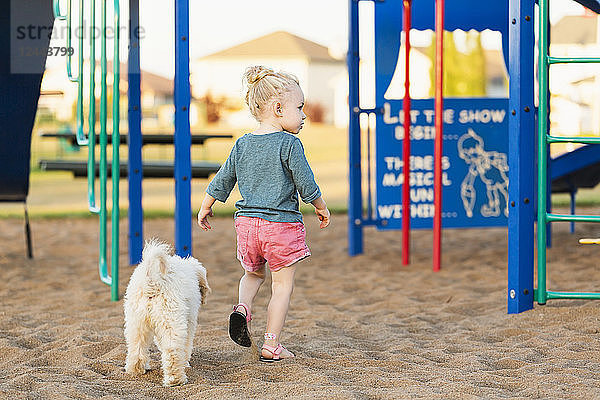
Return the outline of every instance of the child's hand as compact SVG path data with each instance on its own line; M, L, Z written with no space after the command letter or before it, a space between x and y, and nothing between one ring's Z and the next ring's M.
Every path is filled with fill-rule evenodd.
M326 208L322 209L315 208L315 214L316 212L318 218L321 222L320 225L320 229L323 229L330 225L330 214L329 210L325 207Z
M210 230L212 228L208 221L208 216L212 217L213 216L213 212L211 207L207 208L201 208L198 214L198 223L201 228L206 231Z

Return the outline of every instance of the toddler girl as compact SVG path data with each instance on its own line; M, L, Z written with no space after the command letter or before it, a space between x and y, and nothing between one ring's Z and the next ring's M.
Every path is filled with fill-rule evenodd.
M242 200L236 202L235 225L237 237L237 257L245 271L239 283L239 303L234 307L229 319L229 335L237 343L248 348L251 344L249 329L253 300L265 278L265 263L268 263L272 278L272 295L268 306L267 323L260 361L271 362L295 356L279 342L292 294L296 262L307 257L311 254L305 242L305 230L299 210L298 193L304 202L313 204L322 229L329 225L330 215L306 158L301 141L294 135L298 134L306 117L303 111L304 97L297 78L290 74L273 70L262 66L247 68L244 77L247 86L246 101L253 116L258 120L259 126L256 130L241 137L236 141L228 158L208 186L198 217L199 226L205 230L212 229L207 218L212 215L212 206L216 200L225 202L237 181Z

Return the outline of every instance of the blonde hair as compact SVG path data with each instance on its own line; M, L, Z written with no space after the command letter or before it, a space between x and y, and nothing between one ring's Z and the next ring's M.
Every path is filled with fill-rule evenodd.
M247 68L243 76L243 80L247 89L245 99L252 115L260 122L260 116L268 103L272 98L281 96L284 93L290 91L293 85L299 85L298 78L291 74L281 71L276 73L274 70L264 66L253 66Z

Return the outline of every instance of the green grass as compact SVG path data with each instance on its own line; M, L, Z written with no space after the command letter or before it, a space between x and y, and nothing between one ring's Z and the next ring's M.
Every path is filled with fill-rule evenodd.
M30 178L30 192L28 198L28 206L30 217L38 218L97 217L88 211L87 198L87 180L83 178L75 178L68 172L47 172L38 170L39 159L66 159L87 160L87 148L83 147L79 152L66 152L56 139L42 138L38 135L42 129L36 124L32 139L32 168ZM300 134L307 156L330 209L342 212L346 210L347 194L347 131L322 124L308 124ZM175 202L173 179L145 179L143 185L143 205L146 218L165 217L173 217ZM235 130L222 126L213 126L201 131L206 133L234 134L234 140L208 140L204 146L191 146L192 160L205 160L223 162L227 157L236 138L253 129ZM150 145L143 148L143 160L173 160L173 146ZM192 208L197 211L201 203L208 180L195 178L192 182ZM235 188L226 204L217 203L212 209L219 216L231 215L234 211L234 203L241 197ZM1 203L0 208L0 218L23 217L23 205L18 203ZM121 180L119 206L122 211L122 215L126 215L128 200L126 180ZM127 149L124 145L121 150L122 157L127 157ZM110 209L111 189L109 183L108 200ZM304 210L313 212L310 206ZM100 189L96 186L97 196ZM44 126L48 130L52 130L49 126Z
M30 193L28 199L28 207L31 218L42 218L97 217L88 211L87 200L87 179L73 178L69 172L45 172L36 167L41 158L63 158L85 160L87 156L87 149L83 148L77 153L63 151L57 140L39 138L40 127L36 125L32 139L32 171L30 177ZM347 213L348 179L348 153L347 130L320 124L308 124L300 134L306 153L324 197L331 211L338 213ZM174 194L174 183L172 179L145 179L143 185L143 205L145 218L173 217L175 201ZM201 132L206 133L234 134L234 140L208 140L204 146L192 146L192 159L223 162L228 155L235 139L252 129L236 130L222 126L211 126ZM173 160L173 146L154 146L143 147L143 159L148 160ZM600 206L600 186L594 189L581 189L577 198L577 206ZM233 204L241 198L236 188L225 204L218 203L212 208L217 216L231 216L235 209ZM192 180L192 208L197 211L201 203L208 180L204 179ZM23 218L23 206L18 203L1 203L0 208L0 218ZM127 216L127 180L120 180L120 207L122 216ZM569 206L569 195L559 194L552 197L553 206ZM312 207L304 205L300 211L307 214L313 214ZM125 145L120 152L124 158L127 154L127 149ZM109 208L111 195L109 186L108 190Z

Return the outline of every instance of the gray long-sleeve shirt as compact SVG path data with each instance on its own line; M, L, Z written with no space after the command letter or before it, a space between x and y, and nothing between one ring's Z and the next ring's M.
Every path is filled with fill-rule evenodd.
M298 192L305 203L310 203L322 195L304 153L304 149L301 142L297 137L283 131L261 135L247 134L239 138L235 143L228 158L207 187L206 192L217 200L225 202L237 181L242 200L235 203L237 209L235 216L257 217L274 222L302 222L302 216L299 210Z

